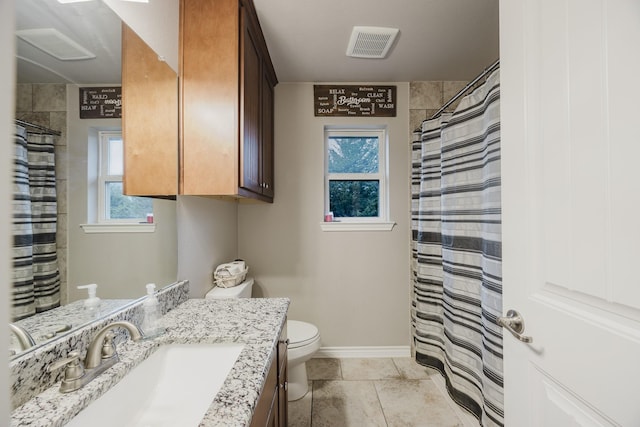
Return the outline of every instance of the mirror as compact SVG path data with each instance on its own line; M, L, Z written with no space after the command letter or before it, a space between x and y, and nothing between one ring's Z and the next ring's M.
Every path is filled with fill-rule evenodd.
M121 228L114 232L113 227L94 228L81 226L94 222L98 216L98 184L97 180L99 131L121 130L121 120L116 118L80 118L79 110L80 88L90 86L111 87L120 85L121 49L121 19L107 4L109 0L62 4L55 0L15 0L16 30L53 28L93 54L95 58L83 60L58 60L34 45L34 41L16 37L17 71L16 118L62 132L61 136L55 138L57 213L57 255L61 279L60 290L61 307L16 322L36 338L36 345L63 335L69 329L81 326L90 320L85 317L81 300L87 297L86 291L77 289L78 285L98 283L97 295L102 299L101 314L105 315L144 295L146 283L155 282L159 288L175 282L177 277L177 238L175 201L153 199L154 225L142 227L145 232L124 232ZM147 4L131 4L131 8L141 8ZM43 326L35 331L35 325Z

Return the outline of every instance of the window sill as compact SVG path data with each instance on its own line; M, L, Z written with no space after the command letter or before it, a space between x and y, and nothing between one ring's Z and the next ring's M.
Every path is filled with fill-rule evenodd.
M336 221L332 222L323 222L319 224L323 232L333 232L340 231L338 232L357 231L391 231L396 223L394 222L343 222Z
M155 223L115 223L111 224L81 224L80 226L86 234L99 233L150 233L155 232Z

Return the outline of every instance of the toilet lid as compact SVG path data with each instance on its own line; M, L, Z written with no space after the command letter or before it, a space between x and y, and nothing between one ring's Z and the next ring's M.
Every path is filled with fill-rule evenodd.
M300 321L292 320L287 320L287 336L289 340L289 349L306 345L316 340L319 336L319 332L316 326L312 324Z
M209 291L205 294L205 299L230 299L239 298L239 296L248 286L252 286L254 282L254 279L250 277L251 278L246 278L246 280L238 285L232 287L226 288L215 286Z

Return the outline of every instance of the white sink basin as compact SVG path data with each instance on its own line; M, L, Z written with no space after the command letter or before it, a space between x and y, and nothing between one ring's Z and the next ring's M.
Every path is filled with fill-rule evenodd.
M243 345L237 344L173 344L162 346L137 366L117 384L72 419L67 425L73 427L114 427L152 427L198 426L241 352Z

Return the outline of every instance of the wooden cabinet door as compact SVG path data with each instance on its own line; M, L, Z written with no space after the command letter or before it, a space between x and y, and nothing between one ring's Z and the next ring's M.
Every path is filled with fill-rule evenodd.
M261 178L261 105L260 101L261 71L261 61L256 38L256 33L244 7L241 11L242 17L242 27L243 35L241 44L242 48L242 90L241 111L243 112L241 125L240 160L241 187L258 194L262 193L263 182Z
M265 383L255 409L254 412L250 427L276 427L276 421L278 418L278 394L277 371L277 358L273 358Z
M157 54L131 29L123 23L122 30L122 77L123 111L124 171L123 180L124 194L143 196L174 196L178 194L178 82L176 73L164 62L159 60Z
M237 0L182 0L181 5L180 76L180 93L181 147L180 166L181 182L180 195L223 196L236 194L239 182L238 171L238 144L240 129L239 119L240 113L240 61L238 57L240 50L239 42L241 33Z
M253 4L250 0L181 0L180 81L180 194L191 195L224 196L243 199L255 199L271 202L273 197L273 89L277 82Z

